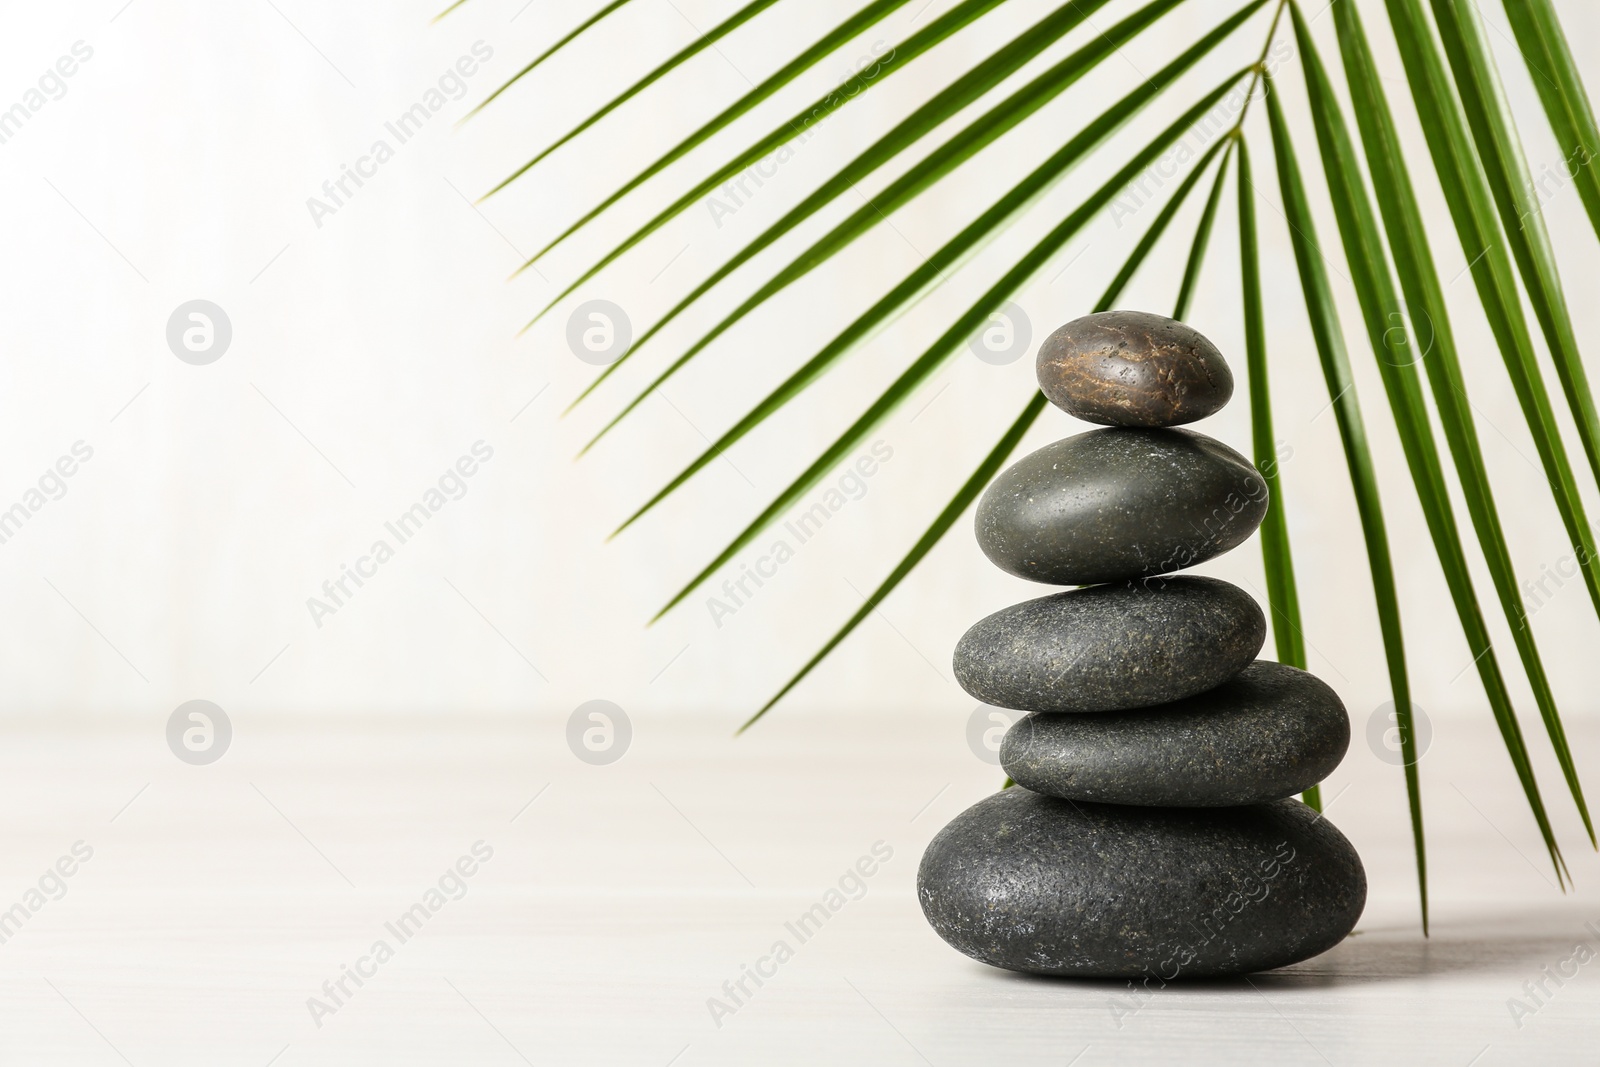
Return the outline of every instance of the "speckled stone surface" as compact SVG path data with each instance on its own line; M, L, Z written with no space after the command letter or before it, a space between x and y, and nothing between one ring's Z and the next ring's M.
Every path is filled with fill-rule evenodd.
M1036 361L1037 378L1045 396L1064 411L1086 421L1110 426L1169 427L1196 421L1219 411L1232 397L1233 376L1221 354L1203 335L1177 320L1139 311L1113 311L1084 316L1057 329L1041 346Z
M1166 573L1201 563L1239 545L1256 530L1267 510L1268 490L1260 475L1241 454L1206 436L1186 430L1109 428L1079 434L1043 447L1005 470L986 490L977 508L976 529L979 544L992 563L1015 576L1058 585L1090 585Z
M1325 951L1346 937L1363 911L1366 877L1353 847L1332 825L1296 799L1224 809L1160 809L1106 805L1047 797L1016 786L976 803L942 830L927 847L918 872L918 895L926 918L943 939L966 955L997 967L1040 974L1096 978L1173 979L1247 973L1288 965Z
M1275 662L1257 661L1236 677L1209 691L1167 704L1130 711L1088 715L1034 714L1019 720L1006 734L999 753L1003 767L1018 784L1039 793L1072 799L1147 806L1206 807L1253 804L1293 796L1323 780L1339 764L1349 746L1350 730L1346 710L1334 691L1311 674Z
M1148 578L1063 592L1007 607L972 626L958 643L952 660L956 679L968 693L988 705L1026 711L1095 712L1134 708L1176 700L1216 687L1247 667L1260 651L1267 632L1263 611L1244 590L1211 577Z

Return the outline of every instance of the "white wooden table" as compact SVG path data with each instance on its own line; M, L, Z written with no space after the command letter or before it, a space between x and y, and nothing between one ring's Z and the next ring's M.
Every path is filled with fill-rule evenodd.
M459 1064L1057 1064L1254 1063L1284 1065L1584 1063L1600 1062L1600 963L1573 960L1578 943L1600 949L1600 870L1548 768L1544 779L1578 887L1558 894L1495 737L1479 723L1441 723L1423 764L1434 869L1434 937L1420 937L1399 771L1372 756L1361 737L1328 789L1331 817L1363 851L1373 890L1357 935L1323 957L1268 976L1174 987L1140 1003L1121 984L1043 981L991 970L950 951L922 921L912 887L926 839L1001 777L966 748L959 719L815 713L789 706L736 742L730 720L635 713L632 749L614 766L585 766L565 746L565 708L513 721L456 713L425 719L234 716L232 748L212 766L185 766L165 746L163 715L137 721L66 717L15 719L4 728L0 775L0 909L18 903L1 946L0 1062L160 1065ZM893 851L804 942L786 928L878 844ZM1600 728L1571 724L1581 765L1600 766ZM757 987L742 968L759 965L769 976ZM763 960L782 939L793 957Z

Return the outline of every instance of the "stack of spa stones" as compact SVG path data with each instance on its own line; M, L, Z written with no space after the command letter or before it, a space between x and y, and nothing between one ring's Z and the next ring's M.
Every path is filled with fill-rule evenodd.
M1178 321L1144 313L1112 312L1075 320L1048 337L1037 360L1044 395L1070 415L1105 426L1045 446L1003 472L979 502L976 537L989 559L1011 575L1072 589L1005 608L972 627L958 644L953 665L962 687L985 704L1027 712L1004 736L1000 761L1016 784L970 807L933 838L919 868L919 898L931 926L953 947L989 965L1041 974L1156 980L1253 972L1297 962L1330 948L1350 933L1365 904L1365 873L1350 842L1295 795L1317 784L1341 761L1350 740L1346 711L1330 688L1307 672L1255 658L1265 640L1266 620L1251 596L1227 582L1198 576L1161 577L1234 549L1254 532L1268 509L1267 485L1246 458L1214 439L1176 427L1216 413L1232 396L1232 374L1210 341Z

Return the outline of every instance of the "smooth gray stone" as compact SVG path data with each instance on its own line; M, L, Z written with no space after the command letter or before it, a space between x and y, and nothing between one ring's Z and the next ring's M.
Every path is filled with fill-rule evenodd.
M999 753L1003 767L1020 786L1051 796L1108 803L1168 807L1214 807L1252 804L1294 796L1323 780L1339 764L1349 745L1350 729L1345 707L1330 687L1309 673L1275 662L1257 661L1231 680L1198 695L1153 707L1089 715L1034 714L1017 721L1006 734Z
M1268 491L1264 480L1243 456L1214 439L1187 430L1110 428L1082 433L1040 448L1003 472L982 495L975 526L980 547L994 564L1012 575L1061 586L1098 584L1172 572L1203 562L1236 547L1255 531L1267 511Z
M1263 647L1267 622L1258 604L1240 588L1213 578L1185 576L1116 583L1059 593L1010 606L976 623L959 641L952 661L957 680L968 693L988 705L1024 711L1096 712L1145 707L1190 696L1218 686L1248 666Z
M1037 380L1046 397L1060 409L1089 422L1112 426L1169 427L1196 421L1220 410L1231 398L1234 386L1232 374L1220 352L1204 336L1178 320L1140 311L1110 311L1081 317L1055 330L1041 346L1036 362Z
M1089 978L1143 978L1153 981L1247 973L1284 966L1321 953L1345 938L1361 914L1366 894L1366 877L1354 848L1328 821L1296 799L1223 809L1154 809L1062 800L1015 787L981 800L940 831L925 851L918 873L918 897L930 925L950 945L981 962L1017 971Z

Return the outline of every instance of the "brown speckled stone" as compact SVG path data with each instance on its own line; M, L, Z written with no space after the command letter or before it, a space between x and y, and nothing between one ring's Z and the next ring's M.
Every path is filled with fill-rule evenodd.
M1138 427L1168 427L1189 423L1216 413L1230 400L1234 378L1220 353L1203 335L1177 320L1138 311L1114 311L1084 316L1057 329L1042 345L1035 364L1040 388L1057 407L1085 421L1104 425Z

